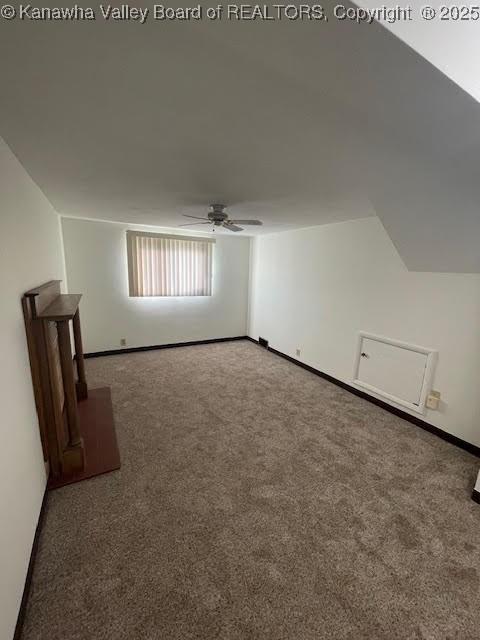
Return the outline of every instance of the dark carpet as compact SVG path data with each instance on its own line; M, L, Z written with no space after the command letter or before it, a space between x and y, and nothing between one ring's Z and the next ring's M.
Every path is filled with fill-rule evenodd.
M51 492L27 612L23 640L203 640L462 639L480 638L479 576L480 560L480 507L469 499L480 461L471 455L246 341L120 355L87 361L90 387L111 385L122 463L118 472Z

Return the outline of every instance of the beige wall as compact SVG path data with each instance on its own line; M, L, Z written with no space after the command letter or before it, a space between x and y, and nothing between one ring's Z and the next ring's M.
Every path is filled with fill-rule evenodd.
M438 350L438 362L434 373L433 388L442 392L440 411L426 410L425 420L469 442L480 446L480 328L480 275L411 272L407 270L379 219L372 217L354 221L262 236L256 239L253 245L249 335L255 338L261 336L269 340L271 346L295 358L297 349L301 350L301 361L352 385L358 331L363 331Z
M128 291L128 278L126 233L127 225L114 223L64 218L62 223L69 291L83 293L81 306L82 330L85 352L100 351L120 348L120 339L125 337L128 347L147 346L161 344L246 335L247 321L250 238L238 237L217 234L213 257L213 296L200 297L130 298ZM171 234L173 230L148 227L148 231L166 231Z
M46 482L36 411L34 402L21 304L21 296L25 291L50 279L64 279L64 271L59 218L41 192L25 172L4 141L0 138L0 288L1 303L0 324L0 389L1 401L0 442L0 639L9 640L13 635L24 585L33 539Z

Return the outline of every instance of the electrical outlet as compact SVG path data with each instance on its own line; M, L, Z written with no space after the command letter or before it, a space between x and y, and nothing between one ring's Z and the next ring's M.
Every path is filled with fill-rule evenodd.
M441 395L439 391L431 390L426 400L426 405L429 409L436 410L438 409Z
M296 350L296 355L299 356L301 355L301 351L298 347Z
M126 346L127 343L126 338L121 338L120 341L120 345L122 346Z

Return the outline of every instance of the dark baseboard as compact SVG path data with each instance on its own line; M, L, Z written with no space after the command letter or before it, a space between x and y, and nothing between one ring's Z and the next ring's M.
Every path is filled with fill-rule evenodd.
M480 504L480 492L474 489L471 496L473 501L479 504Z
M30 591L34 567L38 550L39 542L47 508L47 501L48 491L46 487L42 502L31 551L23 593L14 633L13 640L20 640L24 623L26 613L26 609Z
M118 349L86 353L84 355L85 358L91 358L130 353L172 348L190 346L200 345L233 341L243 340L247 338L246 336L237 336L233 337L219 338L191 341L185 342L156 345L137 347L127 347Z
M474 455L480 458L480 447L472 444L404 411L358 389L347 383L341 381L334 377L304 363L269 346L266 348L273 353L332 383L350 392L355 395L364 399L409 422ZM248 336L247 339L259 345L257 340Z

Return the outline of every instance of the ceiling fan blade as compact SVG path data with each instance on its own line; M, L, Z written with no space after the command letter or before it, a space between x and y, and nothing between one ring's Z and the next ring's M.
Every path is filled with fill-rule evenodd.
M209 221L207 222L189 223L178 225L179 227L194 226L198 225L213 224Z
M207 220L208 222L209 218L196 216L195 216L184 214L182 214L184 218L185 217L192 218L192 219Z
M231 222L235 224L251 225L255 225L260 226L258 225L263 225L263 222L259 220L232 220Z
M224 222L223 225L223 227L230 230L230 231L237 232L242 231L244 230L240 227L230 222Z

